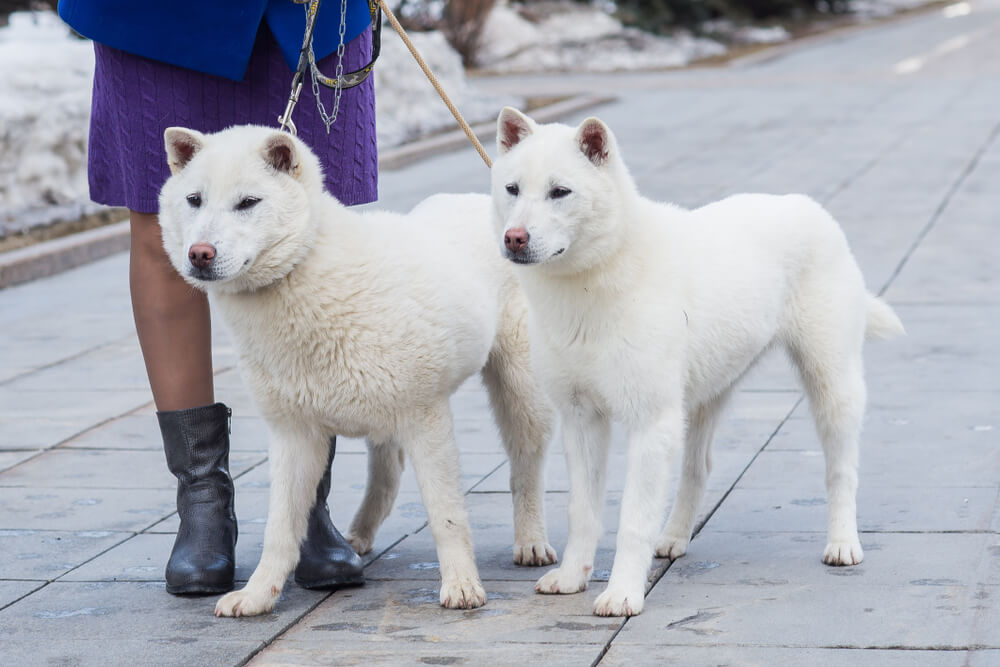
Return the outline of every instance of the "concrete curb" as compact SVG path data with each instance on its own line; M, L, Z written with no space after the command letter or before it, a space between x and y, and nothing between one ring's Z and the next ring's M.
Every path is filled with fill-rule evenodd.
M128 249L130 245L129 224L128 220L44 242L24 248L0 254L0 289L56 274ZM388 170L397 169L422 159L457 149L468 143L468 139L460 129L438 136L418 141L385 152L379 159L379 168ZM594 95L581 95L533 110L532 117L541 122L549 122L578 111L612 101L614 97ZM495 134L495 122L473 125L473 130L481 141Z
M130 245L129 224L128 220L85 231L4 253L0 257L0 289L59 273L128 249Z

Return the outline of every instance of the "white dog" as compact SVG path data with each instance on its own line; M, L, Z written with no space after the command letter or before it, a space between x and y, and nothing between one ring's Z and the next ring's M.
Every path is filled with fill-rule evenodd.
M536 371L561 415L570 484L569 537L561 566L545 574L535 586L540 593L573 593L586 589L600 532L610 420L620 420L628 431L627 469L614 564L607 588L594 602L597 615L635 615L643 609L647 573L653 554L674 559L685 553L709 468L709 448L715 425L736 384L768 349L778 345L788 352L805 385L825 454L829 510L828 543L822 560L831 565L856 565L863 557L856 526L858 439L866 397L862 360L862 341L902 333L902 325L889 306L866 291L860 271L837 224L821 206L805 196L740 195L691 211L642 198L623 162L613 134L595 117L576 127L538 124L509 107L498 117L498 158L492 170L495 227L507 258L526 267L518 273L532 312L531 335ZM683 442L684 458L680 489L664 528L669 463Z
M429 198L407 216L387 213L361 214L348 210L322 189L319 161L302 142L287 134L260 127L235 127L210 136L179 128L166 129L165 140L172 175L161 191L160 216L164 245L173 265L189 283L208 292L233 331L244 379L270 429L271 496L262 557L246 587L223 596L216 606L217 616L257 615L271 610L297 560L315 490L327 461L329 438L334 434L369 438L368 488L347 536L355 551L366 553L396 497L405 451L413 462L440 561L441 605L455 609L483 606L486 596L476 568L461 488L449 397L468 376L481 370L510 460L515 514L515 563L539 565L556 562L544 529L541 467L550 429L550 410L531 373L525 320L526 306L511 266L496 253L489 221L488 195L454 195Z

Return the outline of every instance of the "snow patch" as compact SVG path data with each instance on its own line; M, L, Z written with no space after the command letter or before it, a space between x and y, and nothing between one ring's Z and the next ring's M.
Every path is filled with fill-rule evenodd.
M75 217L98 208L89 202L86 169L86 143L94 58L92 44L75 38L53 12L11 14L8 26L0 30L0 235L53 213Z
M383 30L381 55L375 68L377 120L377 133L380 147L390 147L443 130L457 127L457 123L401 39L391 30ZM452 49L441 32L408 33L411 40L453 103L470 123L494 119L500 108L506 105L521 106L523 98L486 95L468 85L460 55Z
M523 73L545 71L580 71L601 72L648 69L682 66L696 60L725 53L725 46L713 40L695 36L685 31L679 31L672 36L659 36L624 26L602 7L563 3L548 5L548 14L532 22L506 3L497 3L484 24L479 61L481 70L488 73Z
M930 0L852 0L850 6L850 13L854 16L864 19L870 19L881 18L892 15L897 12L915 8L929 3Z

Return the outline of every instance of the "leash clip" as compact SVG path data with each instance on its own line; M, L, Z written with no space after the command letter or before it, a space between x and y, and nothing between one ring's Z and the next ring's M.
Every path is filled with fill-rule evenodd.
M300 79L293 89L288 101L283 115L278 117L281 132L287 130L292 136L297 136L297 129L291 117L293 109L297 103L302 87L302 82Z

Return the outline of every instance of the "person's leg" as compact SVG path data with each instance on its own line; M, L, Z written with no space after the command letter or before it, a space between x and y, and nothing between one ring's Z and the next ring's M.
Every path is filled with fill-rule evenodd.
M134 318L152 392L158 411L172 411L206 405L214 403L209 305L205 294L186 283L170 263L163 248L157 215L131 211L131 228L130 285Z
M234 486L228 469L230 409L214 400L211 349L211 328L207 295L188 285L170 263L162 245L157 215L131 211L130 285L135 323L162 434L168 468L177 478L177 509L181 524L165 572L167 591L173 594L207 594L224 592L233 589L237 527L233 504Z

